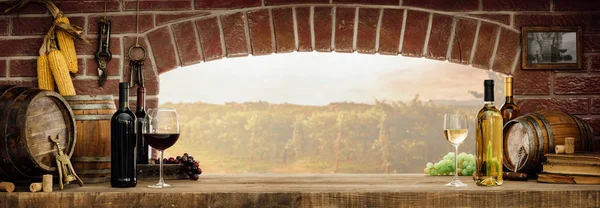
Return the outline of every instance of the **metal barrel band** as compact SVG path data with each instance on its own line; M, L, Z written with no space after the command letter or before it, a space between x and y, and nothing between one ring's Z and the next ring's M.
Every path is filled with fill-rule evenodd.
M111 95L79 95L75 96L65 96L64 99L70 101L97 101L106 100L111 101L113 100L113 96Z
M533 159L537 161L539 160L543 160L541 158L543 157L544 153L544 140L543 133L541 127L538 123L538 122L534 117L536 116L525 116L526 120L532 124L533 126L534 132L535 130L534 135L537 135L538 142L538 146L537 154L533 154Z
M91 169L86 169L82 170L78 170L77 173L80 174L109 174L111 173L111 169L101 169L99 170L95 169L97 170Z
M73 162L111 162L111 157L72 157L71 160Z
M75 120L81 121L86 120L110 120L112 117L112 115L75 115Z
M110 109L116 109L115 105L113 104L74 104L76 105L71 105L72 110L93 110Z
M554 150L553 147L555 146L554 141L554 135L549 121L542 115L536 112L532 112L531 114L537 116L542 122L545 126L545 128L547 132L549 143L549 149L552 149L552 151ZM553 148L550 148L551 147ZM550 153L550 150L549 151Z

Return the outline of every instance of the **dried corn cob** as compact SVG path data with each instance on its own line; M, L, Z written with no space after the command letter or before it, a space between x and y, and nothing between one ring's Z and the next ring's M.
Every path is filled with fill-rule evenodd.
M38 57L37 62L37 66L38 88L41 88L39 89L54 91L55 89L54 82L51 70L49 64L47 56L48 55L42 54Z
M51 71L57 85L59 92L62 96L72 96L76 94L71 78L69 74L67 63L63 54L58 50L53 50L48 54L48 58Z
M56 37L58 42L58 46L60 50L64 56L67 62L69 71L72 73L78 73L78 62L75 49L74 42L71 35L69 35L66 31L58 29L60 30L56 30ZM60 15L55 19L55 23L61 23L70 24L69 19L65 16Z

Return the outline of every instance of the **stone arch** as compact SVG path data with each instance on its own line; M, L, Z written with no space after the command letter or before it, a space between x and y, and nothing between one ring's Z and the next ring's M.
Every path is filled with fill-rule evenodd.
M438 11L420 8L397 6L380 7L363 5L291 5L260 7L253 7L209 14L204 12L195 16L190 14L169 20L145 32L144 37L152 54L150 63L158 72L147 77L158 79L157 75L176 68L224 58L244 57L250 55L266 55L274 53L303 52L312 51L396 55L412 57L423 57L436 60L446 60L459 64L471 65L476 68L489 69L506 74L512 73L516 67L519 56L519 31L510 26L510 21L493 15ZM149 80L157 84L159 80ZM158 90L157 86L149 90ZM128 41L124 40L126 46Z

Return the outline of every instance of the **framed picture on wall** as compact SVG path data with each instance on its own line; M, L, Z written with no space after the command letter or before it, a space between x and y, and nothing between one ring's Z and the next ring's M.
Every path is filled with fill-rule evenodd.
M522 27L521 39L522 49L522 69L582 69L582 31L581 27Z

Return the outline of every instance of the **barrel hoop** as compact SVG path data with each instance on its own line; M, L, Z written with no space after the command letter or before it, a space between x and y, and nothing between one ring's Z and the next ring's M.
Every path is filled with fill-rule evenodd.
M111 158L110 156L108 157L72 157L71 160L73 162L111 162Z
M526 118L534 127L536 136L538 140L538 151L537 155L534 155L534 160L536 161L541 160L541 158L544 154L543 148L544 144L544 139L541 127L533 117L529 116L525 116L525 120Z
M112 95L79 95L77 96L64 96L65 100L72 101L96 101L107 100L112 101L114 100Z
M111 173L111 169L79 169L78 171L77 169L77 174L109 174Z
M110 120L112 117L112 115L75 115L75 120L81 121L84 120Z
M585 130L586 128L586 133L588 133L590 134L586 136L588 136L586 140L585 138L587 145L587 151L593 151L592 144L592 142L594 138L594 133L590 126L584 124ZM583 147L582 150L585 150Z
M588 142L588 138L586 137L584 137L584 135L587 136L587 125L584 125L583 121L576 117L570 114L568 114L576 123L578 127L580 134L581 146L581 150L585 151L588 150L584 148L587 146L587 147L591 146L586 142ZM582 127L583 125L583 129Z
M108 109L116 109L115 105L113 104L74 104L76 105L71 105L71 108L74 110L91 110Z
M534 112L530 114L537 116L542 122L545 126L547 132L549 145L548 147L549 149L549 153L552 149L553 152L555 146L554 139L554 135L552 130L550 127L550 122L542 115L536 112Z

